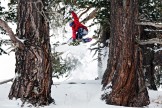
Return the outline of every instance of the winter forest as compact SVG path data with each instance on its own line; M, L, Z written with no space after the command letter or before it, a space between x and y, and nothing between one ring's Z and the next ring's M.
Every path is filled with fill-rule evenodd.
M0 0L0 108L115 108L124 107L162 108L162 0ZM75 27L79 24L86 27L88 32L84 37L77 39L81 32L76 30L77 35L74 33L73 22ZM92 40L86 42L82 40L87 39L87 38ZM76 25L75 20L79 21Z

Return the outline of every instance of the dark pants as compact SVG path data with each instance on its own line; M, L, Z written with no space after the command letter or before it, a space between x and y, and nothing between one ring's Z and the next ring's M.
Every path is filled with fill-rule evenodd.
M83 28L79 28L76 35L76 39L82 39L83 37L83 36L87 35L88 31Z

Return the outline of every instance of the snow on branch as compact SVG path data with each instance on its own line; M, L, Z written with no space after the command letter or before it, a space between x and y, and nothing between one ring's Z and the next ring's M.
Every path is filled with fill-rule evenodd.
M87 21L92 19L92 18L96 17L98 9L99 8L95 8L88 16L81 21L83 23L87 22Z
M156 38L151 38L153 39L143 40L138 41L138 42L140 45L153 44L162 44L162 39Z
M11 40L14 44L15 46L21 48L19 49L23 49L24 45L21 41L18 40L12 30L6 22L1 19L0 20L0 27L2 27L2 29L6 31L8 34Z
M13 81L13 78L10 78L10 79L0 82L0 85L3 84Z
M86 8L86 10L79 15L79 18L81 18L81 16L89 11L92 7L93 6L88 6L90 7Z
M150 22L140 22L135 24L139 25L143 25L152 26L158 28L162 28L162 23L158 23Z

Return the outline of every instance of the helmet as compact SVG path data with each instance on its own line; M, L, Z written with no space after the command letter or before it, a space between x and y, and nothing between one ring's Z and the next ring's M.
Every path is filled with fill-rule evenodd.
M69 26L72 27L74 23L74 21L72 20L70 21L69 22Z

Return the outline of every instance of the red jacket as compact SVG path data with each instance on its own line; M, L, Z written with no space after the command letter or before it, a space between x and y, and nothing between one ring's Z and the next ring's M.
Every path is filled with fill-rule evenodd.
M74 20L74 25L72 27L72 38L75 39L76 39L76 32L77 32L79 28L83 28L87 30L88 31L87 27L80 23L79 20L78 16L76 15L77 14L72 11L72 16Z

